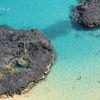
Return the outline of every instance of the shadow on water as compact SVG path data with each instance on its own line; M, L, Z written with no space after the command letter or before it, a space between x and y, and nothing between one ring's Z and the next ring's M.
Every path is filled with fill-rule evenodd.
M0 25L0 27L3 27L7 29L12 29L12 30L14 29L10 26L5 24L1 24L3 25Z
M65 21L59 21L55 24L49 26L44 29L42 29L42 33L43 31L46 35L48 37L51 39L53 39L59 36L65 35L69 33L70 33L71 29L70 21L63 20Z
M86 33L91 36L96 38L100 38L100 27L91 28L87 28L77 23L74 18L70 17L70 23L72 28L77 31L81 33L81 32L84 33L83 35L85 35L85 33Z
M84 2L86 0L78 0L76 1L80 4Z

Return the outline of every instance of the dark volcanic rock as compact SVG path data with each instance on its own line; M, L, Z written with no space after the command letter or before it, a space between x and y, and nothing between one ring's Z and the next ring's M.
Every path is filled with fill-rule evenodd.
M10 29L6 27L0 27L0 95L3 95L12 96L15 94L20 94L28 88L29 84L29 83L33 82L33 86L34 85L40 80L44 78L48 73L49 69L52 64L54 60L54 53L53 48L50 41L40 32L36 29L30 30L32 31L26 30L16 30Z
M89 28L94 27L100 26L100 0L85 0L84 2L76 7L75 12L76 21L80 24L86 27L91 27Z

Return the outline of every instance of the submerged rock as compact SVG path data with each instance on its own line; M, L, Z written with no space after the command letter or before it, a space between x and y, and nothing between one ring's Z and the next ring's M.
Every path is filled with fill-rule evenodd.
M45 37L43 33L42 33L36 29L30 30L15 30L5 27L0 27L0 96L5 95L9 96L13 96L15 94L20 94L28 88L30 83L33 83L33 86L40 80L44 78L48 74L50 67L52 64L54 60L54 51L50 41Z
M75 10L75 13L76 21L83 26L91 28L91 27L95 27L100 26L100 0L86 0L84 1L83 2L83 3L77 6Z

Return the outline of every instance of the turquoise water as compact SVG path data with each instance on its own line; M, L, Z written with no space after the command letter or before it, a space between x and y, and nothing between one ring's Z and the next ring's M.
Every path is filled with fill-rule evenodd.
M40 83L35 87L28 93L21 96L16 96L13 99L9 98L11 100L100 100L100 40L99 36L100 30L83 30L76 25L72 25L71 20L69 16L71 13L71 6L77 4L79 0L1 0L0 7L0 24L3 25L7 25L12 27L16 29L28 29L37 28L44 32L47 36L49 38L50 38L57 54L57 58L55 63L52 68L51 71L46 80L45 80Z

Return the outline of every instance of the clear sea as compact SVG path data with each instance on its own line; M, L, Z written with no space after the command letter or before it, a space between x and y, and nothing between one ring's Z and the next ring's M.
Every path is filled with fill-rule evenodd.
M100 29L91 30L87 30L83 29L76 24L72 23L71 19L70 18L72 6L73 6L77 5L79 0L0 0L0 24L9 26L15 29L28 29L37 28L41 31L45 33L47 37L51 40L56 52L57 56L55 63L52 67L50 72L47 78L43 81L36 85L32 90L25 94L20 96L15 96L14 98L4 99L0 99L3 100L100 100Z

